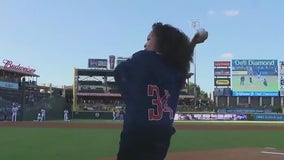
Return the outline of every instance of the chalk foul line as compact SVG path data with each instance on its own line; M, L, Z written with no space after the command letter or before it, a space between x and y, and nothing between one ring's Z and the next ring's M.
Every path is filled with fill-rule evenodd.
M284 157L284 153L280 152L273 152L265 151L261 151L261 153L266 154L279 155L283 155Z

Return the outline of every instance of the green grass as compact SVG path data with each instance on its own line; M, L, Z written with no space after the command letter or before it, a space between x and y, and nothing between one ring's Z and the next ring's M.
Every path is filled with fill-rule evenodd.
M232 78L232 88L236 91L255 91L272 92L270 91L276 92L274 91L278 92L278 82L279 84L278 77L276 76L263 76L259 79L258 80L257 76L253 76L253 84L250 84L249 80L249 76L245 76L245 81L244 85L240 85L240 76L233 75ZM266 78L268 83L268 85L266 86L263 85L263 78Z
M115 157L118 148L120 129L76 129L42 128L22 128L0 127L0 141L1 147L0 151L1 159L6 160L76 160L96 160L105 157ZM284 149L284 145L283 140L284 130L278 131L273 130L269 131L265 130L261 131L216 131L178 130L174 136L171 143L170 152L212 149L234 148L245 147L273 147L275 148ZM101 123L111 123L111 121L74 121L78 123ZM196 122L191 122L191 124L199 124ZM240 125L239 123L235 123L235 125ZM118 124L122 122L114 122ZM213 122L207 123L207 125Z
M6 160L6 159L15 160L19 159L24 160L92 160L97 159L100 157L106 157L114 155L117 151L118 145L119 130L115 130L93 129L65 129L31 128L0 128L1 137L0 142L2 146L0 151L1 159Z
M262 148L267 147L280 148L284 149L283 138L284 131L207 131L209 130L203 131L189 131L179 130L173 137L171 146L169 151L185 151L194 150L217 149L233 148L248 147L253 147Z

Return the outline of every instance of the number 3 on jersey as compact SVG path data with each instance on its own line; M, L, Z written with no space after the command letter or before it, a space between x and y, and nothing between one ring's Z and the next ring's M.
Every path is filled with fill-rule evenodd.
M152 105L156 108L152 108L148 109L148 118L150 121L154 121L161 120L163 116L164 112L169 112L169 119L173 119L173 111L170 106L169 106L167 102L170 95L168 91L169 90L164 90L164 96L160 98L159 87L155 85L148 85L147 92L148 96L153 96L157 98L152 99Z

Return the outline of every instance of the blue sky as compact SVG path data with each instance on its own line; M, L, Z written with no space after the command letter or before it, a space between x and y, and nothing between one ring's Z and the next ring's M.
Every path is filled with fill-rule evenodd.
M137 51L143 49L148 34L153 23L158 21L171 24L179 28L190 37L194 36L195 30L192 26L192 20L199 20L199 26L208 30L209 36L206 42L196 47L196 69L197 73L196 82L205 92L212 92L214 88L213 61L239 59L274 59L283 60L284 46L284 36L283 9L284 1L274 0L218 0L213 1L207 0L143 0L139 1L127 0L0 0L0 60L6 59L11 60L15 63L34 68L39 76L38 83L51 83L56 86L67 85L73 85L73 68L87 68L89 58L103 58L107 59L109 55L128 57Z

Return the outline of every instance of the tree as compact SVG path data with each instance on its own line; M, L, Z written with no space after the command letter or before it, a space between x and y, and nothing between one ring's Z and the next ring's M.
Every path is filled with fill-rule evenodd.
M196 85L196 88L197 98L205 101L211 101L209 97L208 98L208 93L204 92L206 91L201 90L199 86L195 84L190 82L188 85L188 90L189 94L194 95L194 89Z

